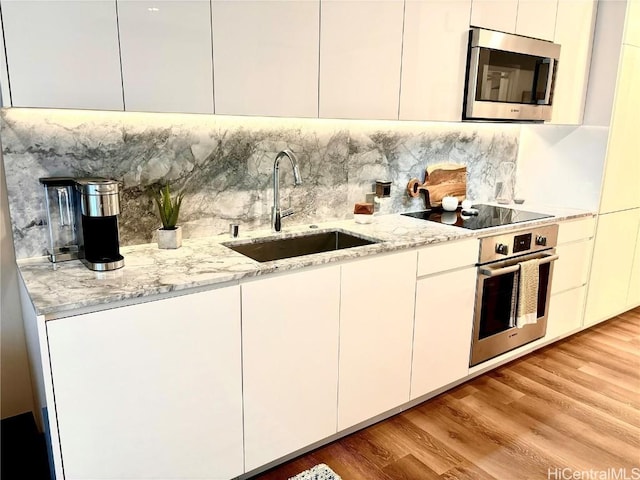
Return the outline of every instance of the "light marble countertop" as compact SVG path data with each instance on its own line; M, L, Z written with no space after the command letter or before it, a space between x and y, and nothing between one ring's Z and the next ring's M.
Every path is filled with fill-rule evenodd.
M77 260L53 264L43 257L18 260L18 267L37 314L45 315L46 319L62 317L117 306L118 302L133 301L138 298L212 286L260 275L364 257L379 253L419 247L464 238L479 238L509 231L594 215L595 212L530 205L520 207L511 205L509 207L555 215L550 218L479 230L471 230L422 220L397 214L376 215L372 224L359 224L352 220L319 223L312 229L309 225L286 227L278 235L267 231L240 231L240 236L234 240L228 235L184 240L181 248L174 250L160 250L155 243L120 248L126 265L119 270L108 272L93 272ZM279 238L335 229L352 233L378 242L371 245L260 263L226 247L222 243L233 241L248 241L266 237Z

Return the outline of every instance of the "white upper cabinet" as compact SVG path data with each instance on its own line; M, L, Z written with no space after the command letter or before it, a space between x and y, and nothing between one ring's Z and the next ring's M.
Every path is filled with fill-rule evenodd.
M636 1L627 1L626 24L623 43L640 47L640 2Z
M13 107L86 108L112 110L122 110L123 106L116 10L116 2L99 0L53 1L6 1L2 1L2 16Z
M519 0L515 33L521 35L552 41L554 38L558 0Z
M558 7L554 42L561 45L560 59L558 65L553 96L552 124L582 124L589 72L597 4L596 0L558 0Z
M404 120L461 121L462 99L464 89L471 0L408 0L405 7L402 58L402 74L399 119Z
M638 117L638 105L640 105L640 47L623 45L608 145L600 208L600 213L607 213L631 208L640 207L640 121Z
M552 41L554 36L558 0L473 0L471 15L471 25L489 29Z
M231 114L307 117L318 117L318 65L319 43L319 0L307 1L245 1L213 0L212 5L216 114Z
M598 2L596 21L590 65L588 85L583 124L588 125L610 127L622 43L625 23L625 13L627 9L626 2L614 1Z
M6 54L6 48L0 48L0 107L11 107L11 99L9 85L9 80L7 67ZM3 46L5 44L4 35L3 29L0 29L0 40Z
M210 14L210 4L208 0L185 1L162 1L118 0L118 11L125 109L131 111L209 113L213 113L213 82Z
M471 12L471 25L478 27L510 33L515 33L516 29L516 21L518 9L518 0L473 0Z
M319 115L324 118L398 119L403 17L404 2L400 0L354 1L323 0L321 4Z

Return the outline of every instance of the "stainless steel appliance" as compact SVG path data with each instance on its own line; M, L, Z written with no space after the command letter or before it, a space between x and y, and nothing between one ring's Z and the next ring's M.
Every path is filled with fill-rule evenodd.
M472 206L471 214L459 208L454 212L447 212L437 208L422 211L405 213L403 215L439 223L443 223L468 229L475 230L518 223L552 217L552 215L498 206L480 204Z
M542 121L551 119L554 79L560 55L560 45L547 41L479 28L471 28L470 33L467 66L467 74L463 110L463 120L497 120Z
M470 367L544 336L546 331L548 309L553 273L553 262L558 259L554 249L557 243L558 226L554 224L527 229L500 235L481 238L477 280L476 299L470 360ZM539 259L538 276L537 321L519 328L516 325L520 268L520 263L534 258Z
M47 177L39 179L45 190L45 203L47 211L47 221L50 243L47 251L50 261L55 263L79 258L90 270L101 271L115 270L124 266L124 259L119 250L118 216L120 212L119 191L118 183L113 180L97 178Z

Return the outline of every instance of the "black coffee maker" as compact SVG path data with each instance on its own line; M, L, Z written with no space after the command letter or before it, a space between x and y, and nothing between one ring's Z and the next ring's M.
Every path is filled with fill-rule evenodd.
M46 177L38 179L44 187L50 245L47 251L49 259L55 263L79 258L90 270L101 271L115 270L124 266L124 259L119 250L118 216L120 212L119 187L117 182L109 179L97 178Z

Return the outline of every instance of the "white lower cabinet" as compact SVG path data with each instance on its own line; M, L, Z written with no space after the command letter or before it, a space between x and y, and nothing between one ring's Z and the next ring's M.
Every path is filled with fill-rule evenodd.
M623 312L628 309L628 294L633 272L633 260L636 247L636 239L640 217L640 208L599 215L590 275L585 316L585 326L591 325L610 318Z
M582 327L583 320L586 287L593 248L593 237L595 229L595 217L589 217L560 223L556 251L559 258L554 262L552 282L547 321L545 340L555 340Z
M462 378L468 375L476 281L476 267L464 268L466 269L436 275L418 280L416 291L415 322L411 384L411 400L417 398Z
M231 478L243 473L241 364L240 343L240 294L238 285L210 291L50 321L46 322L54 395L65 480L108 479Z
M629 308L633 308L640 305L640 215L638 215L638 226L634 256L634 259L632 265L632 270L627 301Z
M559 246L555 249L559 257L554 266L551 293L553 294L585 285L587 281L589 267L593 245L592 240L581 241Z
M570 289L563 292L551 295L548 313L546 334L544 339L551 340L556 339L580 328L582 323L586 287L582 287Z
M338 340L340 297L340 266L331 266L242 283L243 384L245 433L245 468L249 471L299 449L336 433L338 366Z
M417 255L416 251L412 251L366 259L342 265L341 292L339 381L338 396L338 430L343 430L409 401L411 360Z

